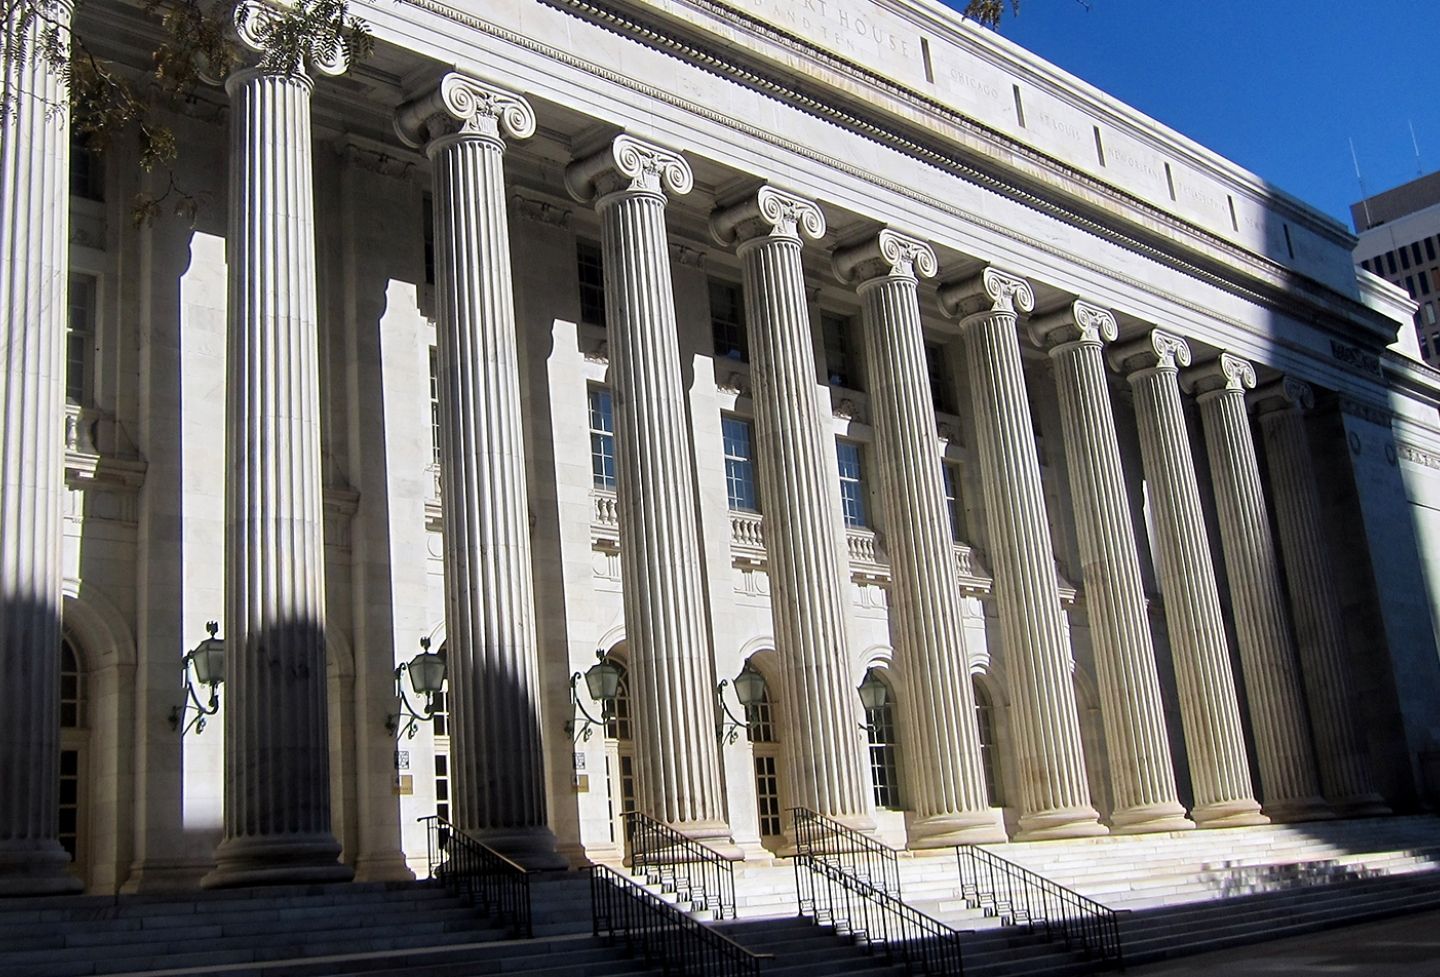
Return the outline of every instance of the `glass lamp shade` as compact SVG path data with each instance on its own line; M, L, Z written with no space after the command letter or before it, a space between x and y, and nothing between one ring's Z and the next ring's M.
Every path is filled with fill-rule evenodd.
M864 681L860 685L858 690L863 706L868 710L875 710L883 707L886 703L888 696L888 690L885 684L871 671L867 671Z
M747 666L741 672L733 682L736 696L742 706L748 708L762 703L766 697L766 685L764 677L757 671Z
M212 636L202 641L187 656L194 670L197 681L203 685L220 685L224 680L225 649L223 640Z
M591 698L608 706L617 695L620 672L615 665L607 660L602 660L585 672L584 678Z
M418 695L430 696L440 692L446 677L447 667L444 655L423 651L410 660L407 667L413 689Z

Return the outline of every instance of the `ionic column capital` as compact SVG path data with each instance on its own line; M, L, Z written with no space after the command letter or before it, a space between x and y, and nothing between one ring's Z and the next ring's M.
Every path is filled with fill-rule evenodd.
M1155 370L1177 372L1179 368L1188 367L1193 360L1189 344L1178 335L1156 328L1137 339L1112 346L1107 354L1112 367L1118 371L1133 377Z
M1077 343L1098 346L1115 341L1117 334L1117 322L1111 311L1081 300L1077 300L1062 309L1029 319L1026 325L1033 342L1041 348L1049 351L1052 356Z
M518 94L456 71L445 73L433 89L398 106L394 119L395 130L403 142L414 148L421 148L445 136L462 135L489 139L503 146L502 134L517 139L526 139L536 132L536 117L527 99Z
M269 64L276 56L275 38L287 13L288 5L281 0L240 0L233 12L233 28L236 41L243 52L248 52L256 64L243 65L226 80L227 89L235 78L243 76L253 70L266 74L289 74L308 83L310 72L331 76L342 75L350 66L350 48L339 32L327 31L324 36L308 38L308 46L300 55L300 63L292 66Z
M711 236L722 246L741 244L763 237L801 242L803 235L817 241L825 234L826 223L823 213L816 203L767 185L760 188L756 193L728 206L716 209L709 222Z
M1181 383L1187 391L1197 395L1201 403L1227 393L1242 395L1255 387L1256 377L1253 365L1248 361L1223 351L1217 358L1181 372Z
M572 162L565 170L566 188L576 200L582 203L589 203L612 193L623 192L657 195L663 198L666 191L683 196L693 188L693 172L684 158L676 152L622 133L614 138L610 144L587 157Z
M835 275L844 284L862 284L879 278L904 278L915 280L934 277L938 271L938 262L933 249L928 243L885 227L873 237L854 245L839 249L833 254L832 265Z
M972 317L995 314L1005 314L1016 316L1033 312L1035 301L1033 289L1026 279L988 265L979 273L969 278L940 286L939 295L942 310L947 317L962 319L962 329Z
M1307 411L1313 408L1315 401L1313 388L1305 381L1287 376L1256 388L1249 396L1250 405L1260 414L1289 410Z

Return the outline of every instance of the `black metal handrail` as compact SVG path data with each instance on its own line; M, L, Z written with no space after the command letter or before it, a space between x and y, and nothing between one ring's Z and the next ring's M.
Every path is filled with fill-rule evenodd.
M492 915L509 922L515 935L530 938L533 934L529 871L522 866L465 833L437 814L419 819L427 825L427 852L430 877L441 882L451 891L463 896L485 915Z
M800 915L832 928L836 933L900 961L912 972L917 970L933 977L960 977L964 974L960 932L902 902L899 898L850 873L843 868L798 846L794 862ZM796 814L812 814L798 808Z
M732 861L711 849L647 815L637 812L625 812L624 820L632 874L643 875L649 884L657 885L689 904L692 911L709 911L715 919L735 918L736 913L735 886Z
M956 848L962 896L968 904L1013 925L1021 925L1043 934L1048 939L1057 938L1088 956L1123 967L1123 956L1118 918L1115 911L1092 899L978 846L968 845Z
M772 958L770 954L756 954L678 909L660 897L606 866L589 866L593 933L610 941L621 940L632 954L639 952L647 962L659 962L667 974L674 973L694 977L759 977L761 961Z
M895 850L839 822L805 808L793 808L791 812L797 851L831 865L850 877L866 883L878 890L898 898L900 894L899 868Z

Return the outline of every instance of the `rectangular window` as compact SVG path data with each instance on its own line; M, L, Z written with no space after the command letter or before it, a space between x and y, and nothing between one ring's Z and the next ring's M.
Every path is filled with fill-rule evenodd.
M1434 236L1425 238L1425 248L1427 259L1431 262L1437 261L1437 255Z
M436 347L431 346L429 352L429 379L431 430L432 438L432 463L439 466L441 459L441 446L439 380L438 351Z
M957 474L955 466L942 462L942 472L947 511L953 540L957 542L962 541L962 514L959 504L959 497L957 489Z
M1419 241L1413 242L1410 248L1414 264L1418 267L1422 263L1421 248Z
M948 371L944 348L937 344L925 343L926 362L934 409L946 413L954 413Z
M752 426L748 421L730 416L723 416L722 425L728 504L730 509L754 512L759 511L752 451Z
M742 290L738 285L711 279L709 283L710 312L715 355L748 363L748 348L746 336Z
M821 325L826 381L831 385L857 390L861 389L850 341L850 318L826 313L822 313Z
M859 443L837 439L837 455L843 516L846 527L868 527L865 500L865 488Z
M1401 268L1402 271L1409 271L1411 266L1409 254L1406 249L1402 246L1398 251Z
M450 818L450 806L448 764L448 755L438 751L434 756L434 762L436 809L436 815L448 821Z
M1417 282L1419 289L1420 295L1428 295L1431 290L1428 276L1426 272L1422 270L1417 273Z
M880 808L899 809L901 805L897 758L897 738L895 729L893 704L888 700L878 708L865 710L866 728L875 805Z
M600 246L592 241L577 240L577 274L579 287L581 322L602 327L606 325L605 295L602 252Z
M97 202L104 200L102 158L99 153L89 148L86 139L77 133L71 135L71 160L69 178L69 188L71 195Z
M1412 299L1416 297L1417 293L1413 275L1412 277L1407 275L1405 278L1404 283L1406 289Z
M1431 301L1424 304L1424 314L1426 323L1433 326L1436 322L1436 313L1434 304Z
M78 406L92 406L93 392L94 355L96 337L97 297L97 283L93 277L72 274L69 281L66 345L65 388L67 401Z
M431 195L427 193L422 196L422 235L425 284L435 285L436 248L434 229L434 218L433 199Z
M594 485L599 488L614 489L616 485L616 475L614 449L613 404L611 392L607 388L593 387L589 389L589 420L592 466Z
M1389 275L1395 275L1399 273L1394 250L1385 253L1385 258Z
M779 796L776 758L771 755L754 756L757 809L759 824L759 833L764 837L772 837L781 834L781 806Z

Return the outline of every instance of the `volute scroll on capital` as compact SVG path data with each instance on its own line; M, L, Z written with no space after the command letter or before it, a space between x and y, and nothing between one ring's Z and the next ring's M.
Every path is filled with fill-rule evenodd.
M523 96L457 71L449 71L429 91L404 103L397 108L394 119L395 129L401 140L413 148L421 148L436 139L447 135L466 134L500 140L504 135L517 139L528 138L536 132L537 122L533 109Z
M260 71L278 70L266 64L276 53L272 41L275 29L285 15L288 4L281 0L241 0L234 8L233 25L235 38L241 48L259 56ZM350 67L350 51L345 39L336 32L326 37L309 39L309 46L301 55L301 63L290 71L298 77L307 77L307 71L330 76L340 76ZM242 64L238 68L243 69L249 66Z
M968 278L942 285L938 291L942 311L947 317L963 319L977 314L996 313L1013 315L1028 314L1034 310L1035 300L1033 288L1026 279L992 266L987 266L978 273Z
M825 234L826 223L823 213L815 202L766 185L754 193L733 204L715 209L709 223L711 234L717 243L727 247L763 236L798 241L804 236L816 241Z
M938 271L938 262L933 248L925 242L885 227L874 236L857 244L839 249L833 255L832 264L835 275L842 282L847 284L862 283L876 278L895 277L914 279L934 277Z
M1253 389L1256 384L1256 375L1253 365L1248 361L1224 351L1217 358L1181 372L1181 385L1189 392L1196 394L1202 399L1214 394L1226 391L1242 392Z
M1114 342L1118 333L1118 326L1114 315L1110 310L1077 299L1059 310L1030 318L1026 324L1030 337L1038 348L1051 350L1077 343L1089 344L1098 346Z
M1293 409L1307 412L1314 407L1315 397L1313 387L1308 383L1295 377L1285 376L1257 388L1249 396L1249 403L1259 414Z
M1189 366L1193 360L1189 345L1183 338L1156 327L1144 335L1131 341L1112 345L1108 353L1111 366L1121 373L1137 373L1151 369L1174 370Z
M623 190L664 195L665 190L678 195L687 194L694 186L693 172L683 156L673 151L623 133L614 138L606 147L569 165L564 173L567 191L579 202L588 203L610 193Z

